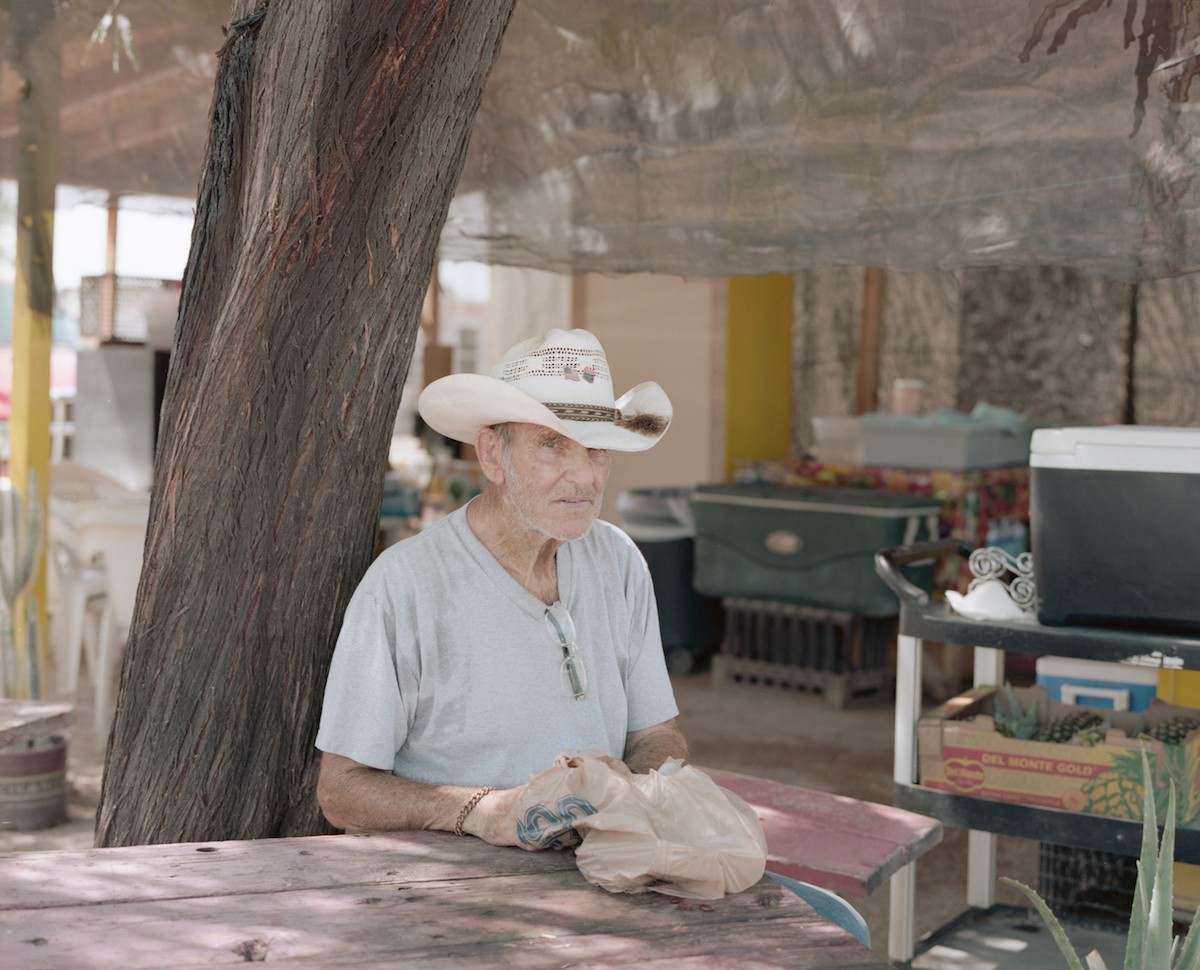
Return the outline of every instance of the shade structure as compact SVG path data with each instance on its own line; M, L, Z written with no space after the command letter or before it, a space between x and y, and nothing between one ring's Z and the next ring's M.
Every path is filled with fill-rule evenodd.
M1065 264L1126 281L1180 275L1200 267L1195 174L1200 131L1185 88L1196 27L1169 22L1191 6L1145 0L1103 6L1069 21L1074 4L1055 8L1046 0L1008 4L968 0L611 0L521 0L486 92L444 238L444 256L568 272L659 272L691 276L745 275L841 264L908 269ZM59 119L60 181L120 194L194 195L206 136L208 107L228 6L218 0L84 0L60 7L64 89ZM21 79L7 63L0 77L0 174L10 173L21 144L16 117ZM13 36L26 0L0 5L0 28ZM97 30L110 6L120 18Z

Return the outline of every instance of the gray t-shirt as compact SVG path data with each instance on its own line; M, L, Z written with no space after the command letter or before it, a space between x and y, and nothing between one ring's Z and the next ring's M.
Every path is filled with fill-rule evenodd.
M666 721L678 714L665 665L651 580L643 557L627 534L599 520L584 538L562 544L557 553L558 590L576 626L577 648L587 672L587 694L577 701L561 687L562 648L544 621L545 605L512 578L470 530L464 507L422 533L386 549L371 566L347 608L327 682L317 748L414 780L429 783L513 787L548 767L563 751L596 749L621 758L627 733Z

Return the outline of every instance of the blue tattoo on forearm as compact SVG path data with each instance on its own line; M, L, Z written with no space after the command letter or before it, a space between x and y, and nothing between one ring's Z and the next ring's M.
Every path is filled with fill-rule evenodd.
M521 844L546 849L570 848L580 844L581 838L573 827L575 821L595 813L595 807L583 798L573 795L561 797L554 806L541 805L530 808L523 819L517 821L518 838Z

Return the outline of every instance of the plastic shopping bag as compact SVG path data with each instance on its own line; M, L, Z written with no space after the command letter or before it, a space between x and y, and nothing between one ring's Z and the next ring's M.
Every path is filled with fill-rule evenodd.
M555 766L533 779L527 792L527 802L547 797L549 801L528 806L556 819L540 829L562 839L562 827L570 824L582 838L575 854L581 873L592 883L613 892L655 892L709 900L750 887L764 875L767 844L756 814L739 796L717 785L702 771L671 758L659 770L629 777L588 754L556 759Z

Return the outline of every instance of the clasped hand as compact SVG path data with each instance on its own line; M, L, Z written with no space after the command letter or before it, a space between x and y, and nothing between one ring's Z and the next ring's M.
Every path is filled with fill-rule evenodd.
M549 849L560 850L573 847L581 841L573 826L575 821L595 812L595 808L582 798L570 796L562 798L553 806L540 804L524 807L524 796L528 788L527 784L509 789L496 790L483 797L463 822L463 831L493 845L516 846L531 851ZM605 756L598 758L614 771L626 777L632 775L629 767L620 759Z

